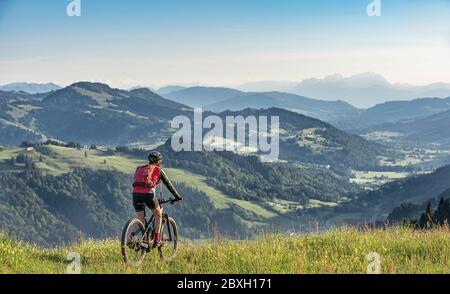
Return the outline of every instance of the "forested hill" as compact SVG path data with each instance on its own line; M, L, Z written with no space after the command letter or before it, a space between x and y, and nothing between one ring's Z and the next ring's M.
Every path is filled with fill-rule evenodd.
M99 145L117 146L129 144L147 144L166 141L176 131L169 126L172 119L180 115L192 116L192 109L182 104L164 98L147 89L136 89L129 91L114 89L105 84L83 82L79 82L59 90L45 94L31 95L24 93L0 92L0 145L17 146L23 141L35 142L55 139L67 142L78 142L84 145L94 144ZM351 135L317 119L279 108L271 108L264 110L255 110L249 109L233 112L222 112L221 116L234 115L279 116L281 125L280 159L292 162L299 162L329 166L335 171L345 171L350 168L365 169L377 166L380 156L386 156L386 151L384 147L355 135Z
M171 135L169 122L173 117L183 114L188 115L192 112L187 106L165 99L147 89L137 89L129 91L114 89L105 84L97 83L80 82L42 96L11 92L0 92L0 144L11 146L20 144L23 140L34 141L50 138L66 141L74 141L86 144L99 144L118 145L142 140L151 141L165 140Z
M44 246L51 246L71 243L88 238L118 238L127 219L134 215L130 193L131 175L123 174L116 171L96 171L78 168L71 172L60 176L44 175L39 170L28 170L17 173L0 173L0 222L2 226L2 230L19 239ZM183 236L193 238L212 237L214 233L214 226L218 225L222 233L234 236L239 235L246 235L248 229L238 216L234 216L232 210L217 210L208 197L203 193L178 183L177 188L182 195L189 195L184 201L168 207L168 211L176 218Z
M271 108L262 110L248 109L240 111L229 111L223 112L219 115L224 118L228 116L253 116L257 117L262 116L278 116L280 121L280 157L284 160L305 162L318 164L329 165L335 170L344 170L348 168L364 169L378 165L378 157L387 154L386 147L373 142L368 141L359 136L350 134L336 128L326 122L297 113L278 108Z
M347 213L359 215L359 221L375 221L384 220L393 209L406 202L421 204L431 199L437 198L450 188L450 166L444 166L429 174L414 176L402 180L389 183L376 190L364 193L355 200L334 209L334 213L344 215Z
M145 162L148 151L136 149L120 148L105 151L47 145L35 147L31 152L24 149L0 150L0 220L5 231L21 239L44 245L62 244L90 237L94 238L117 237L124 223L134 213L131 203L131 178L135 167ZM263 228L288 229L284 224L296 221L286 213L323 205L332 205L350 199L361 191L359 187L325 169L307 168L286 163L263 163L255 156L243 156L228 152L172 152L168 143L158 149L164 153L163 166L185 200L167 209L179 222L183 237L196 238L210 237L217 233L239 238L244 238Z
M306 168L286 163L262 163L257 156L244 156L229 152L173 152L169 142L157 148L165 155L164 165L188 170L206 177L209 183L218 189L235 198L256 201L280 199L292 201L306 205L310 199L317 199L325 201L339 201L353 195L358 192L360 188L353 184L349 183L347 179L339 177L326 169Z
M432 146L432 145L446 147L450 146L450 110L422 118L414 120L408 120L398 121L394 123L378 125L367 130L367 131L388 132L393 132L398 134L397 140L402 142L425 145ZM448 102L449 106L450 102Z

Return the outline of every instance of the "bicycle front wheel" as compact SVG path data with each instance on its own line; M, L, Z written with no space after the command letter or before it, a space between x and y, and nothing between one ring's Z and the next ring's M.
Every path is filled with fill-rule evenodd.
M146 253L146 249L141 246L141 243L147 239L145 235L145 226L142 221L136 218L133 218L128 221L123 230L121 241L121 250L124 262L131 266L135 266L136 267L140 265L144 259Z
M169 217L170 218L163 218L161 232L161 245L158 249L160 257L165 260L170 260L174 258L176 254L177 250L178 238L178 231L177 226L175 220Z

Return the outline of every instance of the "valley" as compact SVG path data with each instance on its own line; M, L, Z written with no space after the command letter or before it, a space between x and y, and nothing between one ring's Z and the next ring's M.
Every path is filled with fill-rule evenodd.
M305 277L301 274L450 274L450 56L449 27L450 0L418 1L393 0L313 1L200 1L0 0L0 278L5 274L174 274L150 279L152 290L173 292L177 289L190 289L208 293L217 290L304 290L309 286L315 290L395 288L418 290L415 284L439 286L413 277L411 282L380 282L356 284L353 277ZM86 288L85 279L98 281L102 290L121 287L133 292L137 285L113 276L113 283L79 275L75 284L62 283L61 290ZM11 286L36 290L42 286L59 287L32 277L11 278L7 276L0 289ZM237 277L194 278L187 275L233 274ZM260 279L238 275L268 274ZM270 274L293 274L273 278Z
M345 131L328 122L344 118L354 120L352 126L360 119L396 105L388 103L366 111L356 110L344 103L326 102L279 92L261 93L250 93L224 88L172 88L177 94L164 93L178 102L171 101L147 89L136 88L129 91L111 88L105 84L81 82L46 94L29 95L25 93L0 92L0 143L8 146L0 147L0 182L4 183L0 191L0 205L3 216L16 221L28 223L23 210L36 201L34 221L26 232L18 232L12 222L6 221L5 229L13 236L47 246L74 242L82 235L93 238L114 237L119 233L121 224L132 214L130 199L130 183L135 167L144 163L148 149L156 149L165 155L164 165L169 176L180 191L186 195L186 202L180 207L170 208L183 226L182 236L192 239L209 238L218 227L220 234L240 238L253 235L262 230L306 232L318 229L322 230L341 225L384 220L402 201L423 203L427 196L436 197L450 186L446 182L436 185L430 196L416 187L410 196L404 194L403 187L413 186L424 177L441 177L435 169L450 163L450 150L443 145L431 144L424 145L403 140L403 132L379 125L368 128L363 123L360 130ZM269 163L261 162L259 152L248 149L237 152L174 152L167 140L176 130L170 128L171 118L181 115L191 118L195 117L191 106L201 106L213 94L217 108L222 103L245 101L257 103L263 95L268 103L265 109L239 108L216 113L206 111L204 115L215 115L219 118L275 116L280 118L280 160ZM420 107L433 103L442 106L441 100L424 100L400 103L401 107L408 105L417 110L411 117L424 117L430 124L438 120L426 118L427 112L421 112ZM56 240L38 234L38 230L52 231L55 225L64 228L60 238ZM28 188L20 192L13 201L13 185L23 185ZM65 209L55 199L71 205ZM81 213L87 216L81 223L78 218ZM387 199L383 191L387 191L393 198ZM301 103L303 111L295 110ZM59 186L58 181L64 181L63 188ZM328 118L324 122L317 117ZM15 209L7 211L11 204Z

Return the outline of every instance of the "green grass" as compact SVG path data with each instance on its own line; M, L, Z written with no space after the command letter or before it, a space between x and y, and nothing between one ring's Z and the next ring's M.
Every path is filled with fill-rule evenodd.
M218 239L194 245L185 241L181 242L177 257L171 262L160 261L155 252L147 256L142 266L138 268L130 268L122 262L119 243L115 241L86 241L80 244L65 248L51 249L41 249L33 246L15 242L5 237L0 237L0 273L65 273L67 265L66 257L69 252L76 252L80 254L82 263L82 273L193 273L202 274L221 273L238 274L261 273L344 273L361 274L366 273L370 262L366 258L369 253L376 252L381 256L381 273L450 273L450 231L448 227L429 231L417 231L405 228L395 228L387 230L361 231L348 228L323 233L300 236L268 235L250 241L230 241Z
M19 105L10 107L12 108L12 109L6 112L16 121L17 121L28 114L29 112L33 110L42 109L41 107L31 106L33 105L28 105L24 104L26 105Z
M326 206L331 207L337 206L338 204L334 202L330 202L322 201L315 199L310 199L308 208L314 208Z
M89 150L69 148L54 146L46 146L53 153L51 157L47 158L44 157L44 163L38 168L46 169L51 164L56 165L55 169L63 172L67 172L75 167L79 167L90 168L96 170L109 170L114 169L124 173L133 173L137 165L141 165L146 162L136 158L120 155L108 155L107 152L99 150ZM87 153L87 157L85 157L85 152Z
M3 147L1 148L0 149L0 163L11 159L12 157L17 156L17 153L21 150L17 148L11 149L4 149Z
M377 185L381 185L391 181L398 180L410 176L410 173L404 172L379 171L360 171L352 170L352 178L349 180L354 183L361 185L370 184Z
M208 195L216 208L220 209L224 209L229 208L229 204L235 204L260 216L266 218L271 218L276 216L275 213L270 211L259 205L248 201L236 199L231 198L227 196L220 191L208 185L205 177L182 170L179 169L167 168L166 171L170 178L175 182L179 182L196 189Z

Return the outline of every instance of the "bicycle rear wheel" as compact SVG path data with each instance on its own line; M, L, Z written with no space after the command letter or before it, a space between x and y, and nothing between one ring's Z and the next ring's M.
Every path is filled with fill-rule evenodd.
M145 230L145 225L138 218L133 218L128 221L123 230L121 241L121 250L124 262L131 266L137 267L141 264L145 257L146 249L141 246L141 240L146 240L147 236L144 236Z
M178 232L177 226L175 220L171 218L164 217L162 221L161 236L161 245L158 249L160 257L165 260L170 260L174 258L177 252Z

